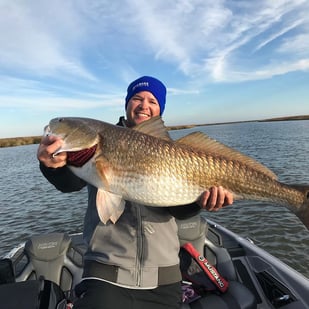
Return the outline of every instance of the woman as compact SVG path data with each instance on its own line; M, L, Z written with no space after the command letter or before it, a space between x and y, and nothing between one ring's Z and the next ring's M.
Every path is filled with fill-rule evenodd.
M232 194L220 187L215 187L203 193L198 202L189 206L169 207L149 207L127 201L123 213L115 224L109 221L104 225L99 219L96 207L96 188L75 176L66 166L67 154L63 153L56 156L52 155L62 143L61 139L52 136L48 136L43 138L38 150L38 157L42 173L57 189L63 192L79 191L87 185L88 191L88 205L84 222L84 237L89 247L84 258L84 267L83 280L76 288L76 293L80 298L74 303L74 309L99 308L113 309L118 308L147 309L179 308L181 304L181 290L180 285L181 277L179 267L179 244L175 219L183 219L197 214L203 208L209 210L216 210L233 202ZM152 118L163 114L166 100L166 88L162 82L150 76L144 76L131 83L128 87L125 101L126 119L121 116L118 125L130 128Z

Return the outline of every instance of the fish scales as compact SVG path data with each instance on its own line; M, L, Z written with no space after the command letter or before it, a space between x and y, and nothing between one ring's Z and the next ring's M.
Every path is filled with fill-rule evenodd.
M201 193L207 188L220 185L237 194L239 198L260 197L260 199L290 203L299 203L302 194L295 194L294 190L285 187L262 173L251 169L240 162L227 159L221 156L216 158L185 146L178 147L175 142L162 140L139 134L132 129L132 134L120 135L121 144L117 144L113 138L115 133L107 134L109 137L103 145L102 155L107 158L118 177L117 185L122 184L134 197L136 202L143 202L153 206L179 205L180 202L190 203L196 200L196 196ZM132 186L127 180L121 184L121 180L131 179ZM149 200L145 200L145 192L149 192L148 196ZM109 156L113 153L118 155ZM140 193L137 197L136 192Z
M181 199L189 203L196 199L196 195L203 190L198 185L194 184L194 179L198 175L193 173L195 170L190 168L195 158L189 158L186 149L182 152L177 152L174 143L152 138L144 135L141 139L139 133L132 130L132 134L124 136L120 136L120 143L115 143L111 134L108 134L109 138L105 139L106 145L102 146L101 155L108 160L113 171L113 177L117 174L117 182L123 190L122 195L132 194L137 202L142 200L148 204L160 206L179 204ZM147 196L145 198L145 192L147 192ZM112 152L117 155L111 155Z

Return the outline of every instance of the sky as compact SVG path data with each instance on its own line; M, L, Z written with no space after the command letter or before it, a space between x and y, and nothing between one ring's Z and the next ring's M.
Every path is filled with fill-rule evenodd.
M164 116L166 125L193 124L204 124L262 119L276 117L309 114L309 0L158 0L154 1L134 0L107 1L103 0L0 0L0 138L39 135L43 133L43 128L52 118L66 116L91 117L115 124L121 115L125 115L124 100L128 83L141 76L150 75L161 80L167 87L167 103Z

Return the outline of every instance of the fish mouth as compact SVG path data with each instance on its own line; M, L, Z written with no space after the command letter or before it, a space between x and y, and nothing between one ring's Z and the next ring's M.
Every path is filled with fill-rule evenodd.
M51 130L50 125L47 125L44 127L43 134L44 137L53 135L58 136L60 135L58 135L53 133L52 128Z
M52 133L51 129L49 125L46 125L44 128L43 136L50 136Z

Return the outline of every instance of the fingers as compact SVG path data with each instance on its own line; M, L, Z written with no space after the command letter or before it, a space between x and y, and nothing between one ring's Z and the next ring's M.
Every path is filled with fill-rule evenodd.
M63 141L60 139L54 136L44 136L42 139L40 144L38 148L37 155L38 160L48 167L57 168L66 165L66 160L67 156L65 152L60 153L56 155L53 154L62 146Z
M225 193L225 200L223 206L225 206L233 204L234 200L233 194L231 192L224 189Z
M233 194L225 189L221 186L217 186L219 187L212 187L208 190L210 191L205 191L201 196L198 202L201 208L205 209L209 211L216 211L220 209L225 206L230 205L233 203Z

